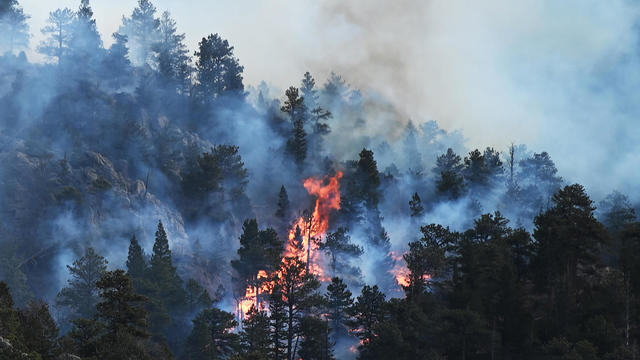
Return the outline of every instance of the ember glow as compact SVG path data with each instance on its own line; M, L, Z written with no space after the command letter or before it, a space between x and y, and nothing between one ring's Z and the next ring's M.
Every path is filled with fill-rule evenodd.
M392 250L391 256L394 261L394 266L391 271L395 279L397 284L404 288L410 286L410 274L409 270L406 266L406 263L403 257L405 253L401 254ZM431 275L425 274L423 276L423 280L427 281L431 279Z

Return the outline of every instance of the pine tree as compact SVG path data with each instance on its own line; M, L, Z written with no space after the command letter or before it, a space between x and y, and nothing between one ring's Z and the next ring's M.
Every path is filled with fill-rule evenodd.
M96 306L99 301L99 290L96 283L103 277L107 269L107 260L95 252L93 248L88 248L83 256L75 261L72 266L67 266L70 273L70 278L67 283L68 285L61 290L57 296L56 301L58 305L69 309L71 318L90 318L95 314Z
M199 49L195 52L196 62L196 89L201 102L205 104L209 103L223 96L237 96L242 95L244 91L243 78L242 73L244 69L239 63L233 52L234 47L229 45L228 41L223 39L217 34L212 34L207 37L202 39L199 44Z
M148 268L145 258L144 252L137 240L135 234L131 239L128 251L128 257L126 263L128 273L131 277L135 283L136 279L140 279L144 278L147 274Z
M437 177L436 184L438 194L447 196L451 199L456 199L463 195L464 191L464 180L462 175L463 167L460 156L458 156L450 147L446 153L437 158L436 167L432 170Z
M365 204L370 208L375 208L379 202L380 196L379 187L381 183L379 172L377 168L377 162L375 161L373 151L366 149L364 149L360 152L355 175L359 191L359 198L365 201Z
M102 41L97 29L95 19L92 18L94 14L89 2L89 0L81 0L80 6L76 14L73 24L73 28L70 41L70 47L74 60L83 61L87 62L102 54L98 54L102 47Z
M277 234L271 227L264 230L259 230L257 220L255 219L247 219L243 225L243 232L240 238L240 247L237 252L239 256L239 260L232 260L231 265L238 274L241 285L240 290L243 291L249 286L254 287L258 295L257 298L258 303L261 301L258 292L264 279L260 279L258 276L259 271L271 272L276 269L280 261L283 248L282 242L278 239Z
M138 5L134 10L129 18L123 17L121 26L118 32L128 37L129 48L132 56L132 62L137 66L141 66L152 63L153 47L159 40L159 29L160 21L155 17L156 9L154 5L148 0L139 0Z
M270 334L269 338L270 342L270 350L267 357L271 360L279 360L286 359L287 343L287 337L288 333L287 328L287 313L283 295L280 287L271 287L269 295L269 314Z
M230 331L238 325L234 318L233 314L228 313L215 308L202 310L193 321L194 326L185 344L185 354L188 359L197 360L205 360L226 359L237 353L239 349L239 336Z
M25 14L23 8L19 6L17 1L4 1L3 8L5 10L0 11L0 31L3 35L0 39L0 53L9 53L13 54L15 50L20 50L28 48L30 35L27 20L31 17Z
M150 359L140 341L148 337L146 325L146 312L141 305L145 301L144 297L137 294L134 289L130 277L122 270L108 271L97 283L103 300L97 306L97 318L105 324L106 333L101 340L102 347L99 358L104 359Z
M67 8L63 9L58 9L50 13L47 22L48 24L41 31L43 35L47 38L41 42L38 48L39 52L51 58L56 58L59 64L69 52L69 48L72 37L73 23L75 16L73 11Z
M422 204L422 201L417 192L412 196L412 198L409 202L410 211L412 217L419 217L423 214L424 210L424 208Z
M300 359L307 360L333 360L333 344L330 339L330 330L328 323L320 318L312 316L307 316L302 319L301 326L302 341L299 352Z
M357 257L363 254L363 249L357 245L350 242L350 237L347 233L347 229L342 227L333 232L326 233L325 241L319 243L319 249L324 251L329 255L332 274L335 276L338 267L344 263L340 261L342 256L353 257Z
M186 45L184 44L185 34L179 34L177 31L176 21L171 18L170 13L165 11L162 15L159 21L159 41L152 47L157 56L157 69L162 78L177 88L175 89L184 94L188 90L187 83L190 82L191 62Z
M349 312L354 302L351 294L343 280L337 277L333 277L330 284L327 287L326 300L328 311L327 319L329 320L332 331L335 333L337 338L347 334L347 324L349 320Z
M149 272L150 278L157 290L157 296L153 296L157 299L170 311L180 308L184 303L185 294L182 285L182 280L177 273L177 271L173 264L167 236L163 224L159 221L152 253Z
M60 352L58 344L58 336L59 330L53 318L50 313L48 304L41 301L31 301L26 308L20 311L20 321L22 330L23 343L26 348L40 355L42 359L49 360L55 359Z
M377 325L384 321L385 307L385 294L380 291L377 285L371 286L367 285L362 288L361 295L357 297L356 301L351 309L352 318L349 322L352 331L365 343L370 343L376 334L375 330Z
M301 322L304 316L309 314L323 304L323 298L315 291L320 287L320 283L314 275L307 272L305 262L298 258L294 257L288 257L284 259L278 272L273 274L269 279L271 294L271 301L282 306L284 316L286 332L286 359L295 359L297 351L295 340L301 335Z
M187 282L185 287L186 291L186 305L189 312L193 314L198 312L202 309L211 307L213 305L213 301L208 291L194 279L189 279Z
M290 206L288 196L286 189L284 185L282 185L278 196L277 209L275 213L275 216L283 221L286 221L290 214Z
M301 84L300 90L304 99L304 104L307 109L314 109L317 107L318 99L317 91L315 87L316 83L314 79L309 72L305 72Z
M132 69L129 57L128 40L127 36L116 32L117 33L112 34L114 41L102 61L102 66L106 75L107 73L109 78L105 79L108 85L116 89L131 83L132 80L130 74Z
M292 86L285 91L286 99L283 106L281 107L281 111L288 114L293 127L292 136L287 142L287 151L294 159L299 169L302 169L304 162L307 157L307 134L304 127L306 118L306 109L303 97L299 96L299 90Z
M270 329L270 321L269 316L265 310L259 310L253 305L247 313L245 318L242 322L242 331L240 335L243 347L243 351L246 357L253 360L257 360L261 359L266 360L271 348Z
M409 252L403 256L409 270L408 285L405 289L408 299L424 293L427 289L427 276L437 278L445 268L445 261L446 249L455 242L455 238L456 234L452 233L449 229L435 224L431 224L426 226L421 227L422 237L420 240L409 243Z

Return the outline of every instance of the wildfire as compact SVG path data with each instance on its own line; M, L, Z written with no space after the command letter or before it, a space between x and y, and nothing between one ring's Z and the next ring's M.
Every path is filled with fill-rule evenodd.
M391 271L395 278L398 285L402 287L406 287L410 285L410 280L409 276L410 274L409 270L406 266L406 262L404 261L403 254L399 254L398 252L392 251L390 255L394 261L394 266ZM429 274L425 274L422 278L426 281L430 280L431 276Z
M340 193L340 180L343 176L343 172L339 171L334 177L314 178L309 178L304 181L304 187L307 189L308 193L317 197L313 212L305 212L293 225L289 233L289 240L285 252L285 258L288 256L296 256L300 258L308 264L309 271L316 275L323 281L327 281L328 277L326 276L322 262L321 253L317 251L319 241L326 233L329 228L329 220L331 211L340 209L341 194ZM300 248L295 245L297 240L300 242Z
M297 257L307 264L308 271L318 276L321 281L329 281L324 269L324 259L321 252L317 251L320 239L324 236L329 228L330 211L339 210L341 198L340 191L340 180L343 176L343 172L339 171L332 177L327 176L319 178L307 178L303 184L308 193L317 197L313 212L305 211L293 225L289 233L289 240L286 245L282 261L286 261L286 257ZM269 292L268 273L262 269L257 276L259 286L248 286L244 296L238 303L239 318L243 318L253 305L261 309L262 303L260 295ZM295 241L300 241L297 247Z

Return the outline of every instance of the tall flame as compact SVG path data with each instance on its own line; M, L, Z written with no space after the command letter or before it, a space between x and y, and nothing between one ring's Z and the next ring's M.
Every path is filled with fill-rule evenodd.
M307 178L303 184L308 193L317 197L313 212L308 211L298 218L290 230L282 261L287 261L286 257L297 257L308 264L309 271L319 277L322 282L330 280L325 274L322 254L318 250L318 243L330 227L329 221L331 211L339 210L341 198L340 189L340 181L343 176L343 171L338 171L335 176L315 177ZM241 320L252 306L260 307L259 295L268 292L269 284L264 280L261 285L257 287L249 286L246 290L245 295L238 303L238 316ZM296 237L296 228L301 229L301 247L297 248L294 244ZM266 280L268 276L267 271L261 270L256 278Z

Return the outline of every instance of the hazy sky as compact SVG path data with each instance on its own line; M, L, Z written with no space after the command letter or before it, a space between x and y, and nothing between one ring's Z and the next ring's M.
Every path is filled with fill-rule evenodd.
M519 0L456 1L402 0L298 1L276 0L153 0L159 11L169 10L186 36L192 52L201 37L216 32L229 40L245 69L246 83L256 85L261 79L281 88L298 84L303 73L309 69L322 83L331 69L341 73L351 83L362 89L375 89L389 98L413 121L437 120L445 129L463 129L469 147L494 146L502 150L511 142L526 143L535 150L548 150L568 180L584 182L594 190L601 188L628 190L635 186L635 173L640 166L640 148L635 141L640 135L638 98L640 78L638 70L638 3L630 0ZM130 15L136 0L92 0L98 27L106 43L110 43L110 34L117 30L123 14ZM40 31L49 11L59 7L77 8L79 0L20 0L26 12L31 15L32 46L41 40Z

